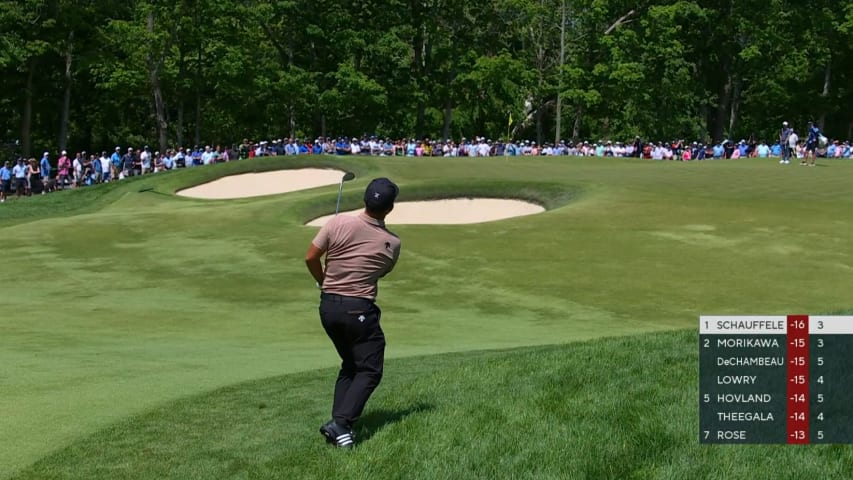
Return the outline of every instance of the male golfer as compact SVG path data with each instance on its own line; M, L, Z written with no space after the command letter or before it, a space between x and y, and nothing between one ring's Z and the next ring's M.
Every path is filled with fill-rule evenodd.
M782 152L782 157L779 163L782 164L789 164L792 153L788 143L789 137L793 131L789 126L788 122L784 121L780 132L779 139L779 144L781 148Z
M399 256L401 243L399 238L385 228L384 218L392 211L399 190L397 186L387 178L377 178L369 184L364 195L365 210L357 216L338 215L324 225L312 242L306 254L306 266L322 290L319 311L322 324L342 360L341 368L335 386L331 420L319 429L328 442L338 447L348 448L354 445L353 425L359 418L370 396L382 379L385 339L380 324L381 309L374 303L378 290L377 281L392 270ZM325 270L320 260L325 253Z

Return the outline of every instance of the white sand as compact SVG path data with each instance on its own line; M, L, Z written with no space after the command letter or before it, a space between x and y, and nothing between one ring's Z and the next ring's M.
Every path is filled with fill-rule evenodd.
M474 224L540 213L546 211L542 206L518 200L458 198L433 201L403 202L397 203L385 222L390 225L415 224ZM338 185L345 172L332 169L297 169L233 175L177 192L178 195L203 199L235 199L285 193L331 185ZM330 215L308 222L308 226L322 226L334 215ZM364 210L360 209L340 213L344 215L356 215Z
M339 184L345 172L332 169L296 169L267 172L242 174L224 177L211 182L177 192L177 195L203 199L234 199L277 194L309 189L323 186Z
M518 200L498 199L448 199L432 201L402 202L396 203L394 209L386 218L386 224L391 225L416 224L470 224L488 222L515 217L535 214L545 212L544 208L538 205ZM310 221L307 226L322 226L334 215L329 215ZM346 215L357 215L364 210L360 209L340 213Z

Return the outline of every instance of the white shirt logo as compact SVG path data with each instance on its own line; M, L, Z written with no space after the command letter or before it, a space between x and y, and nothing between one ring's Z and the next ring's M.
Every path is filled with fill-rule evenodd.
M364 315L360 315L358 318L359 321L363 323L366 317Z

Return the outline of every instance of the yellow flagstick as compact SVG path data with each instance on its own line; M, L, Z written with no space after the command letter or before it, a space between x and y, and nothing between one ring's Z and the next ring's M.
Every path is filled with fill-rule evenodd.
M506 140L508 144L509 143L511 139L511 126L513 122L511 111L509 112L508 113L508 119L507 138Z

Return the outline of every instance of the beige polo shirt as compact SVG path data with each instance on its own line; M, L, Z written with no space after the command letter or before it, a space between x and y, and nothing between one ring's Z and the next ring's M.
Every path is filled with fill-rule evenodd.
M375 301L378 291L378 280L392 270L399 256L401 243L398 237L386 229L384 221L374 219L363 212L357 216L339 215L334 217L323 226L312 242L315 247L326 252L325 261L325 275L322 290L326 293L365 298Z

